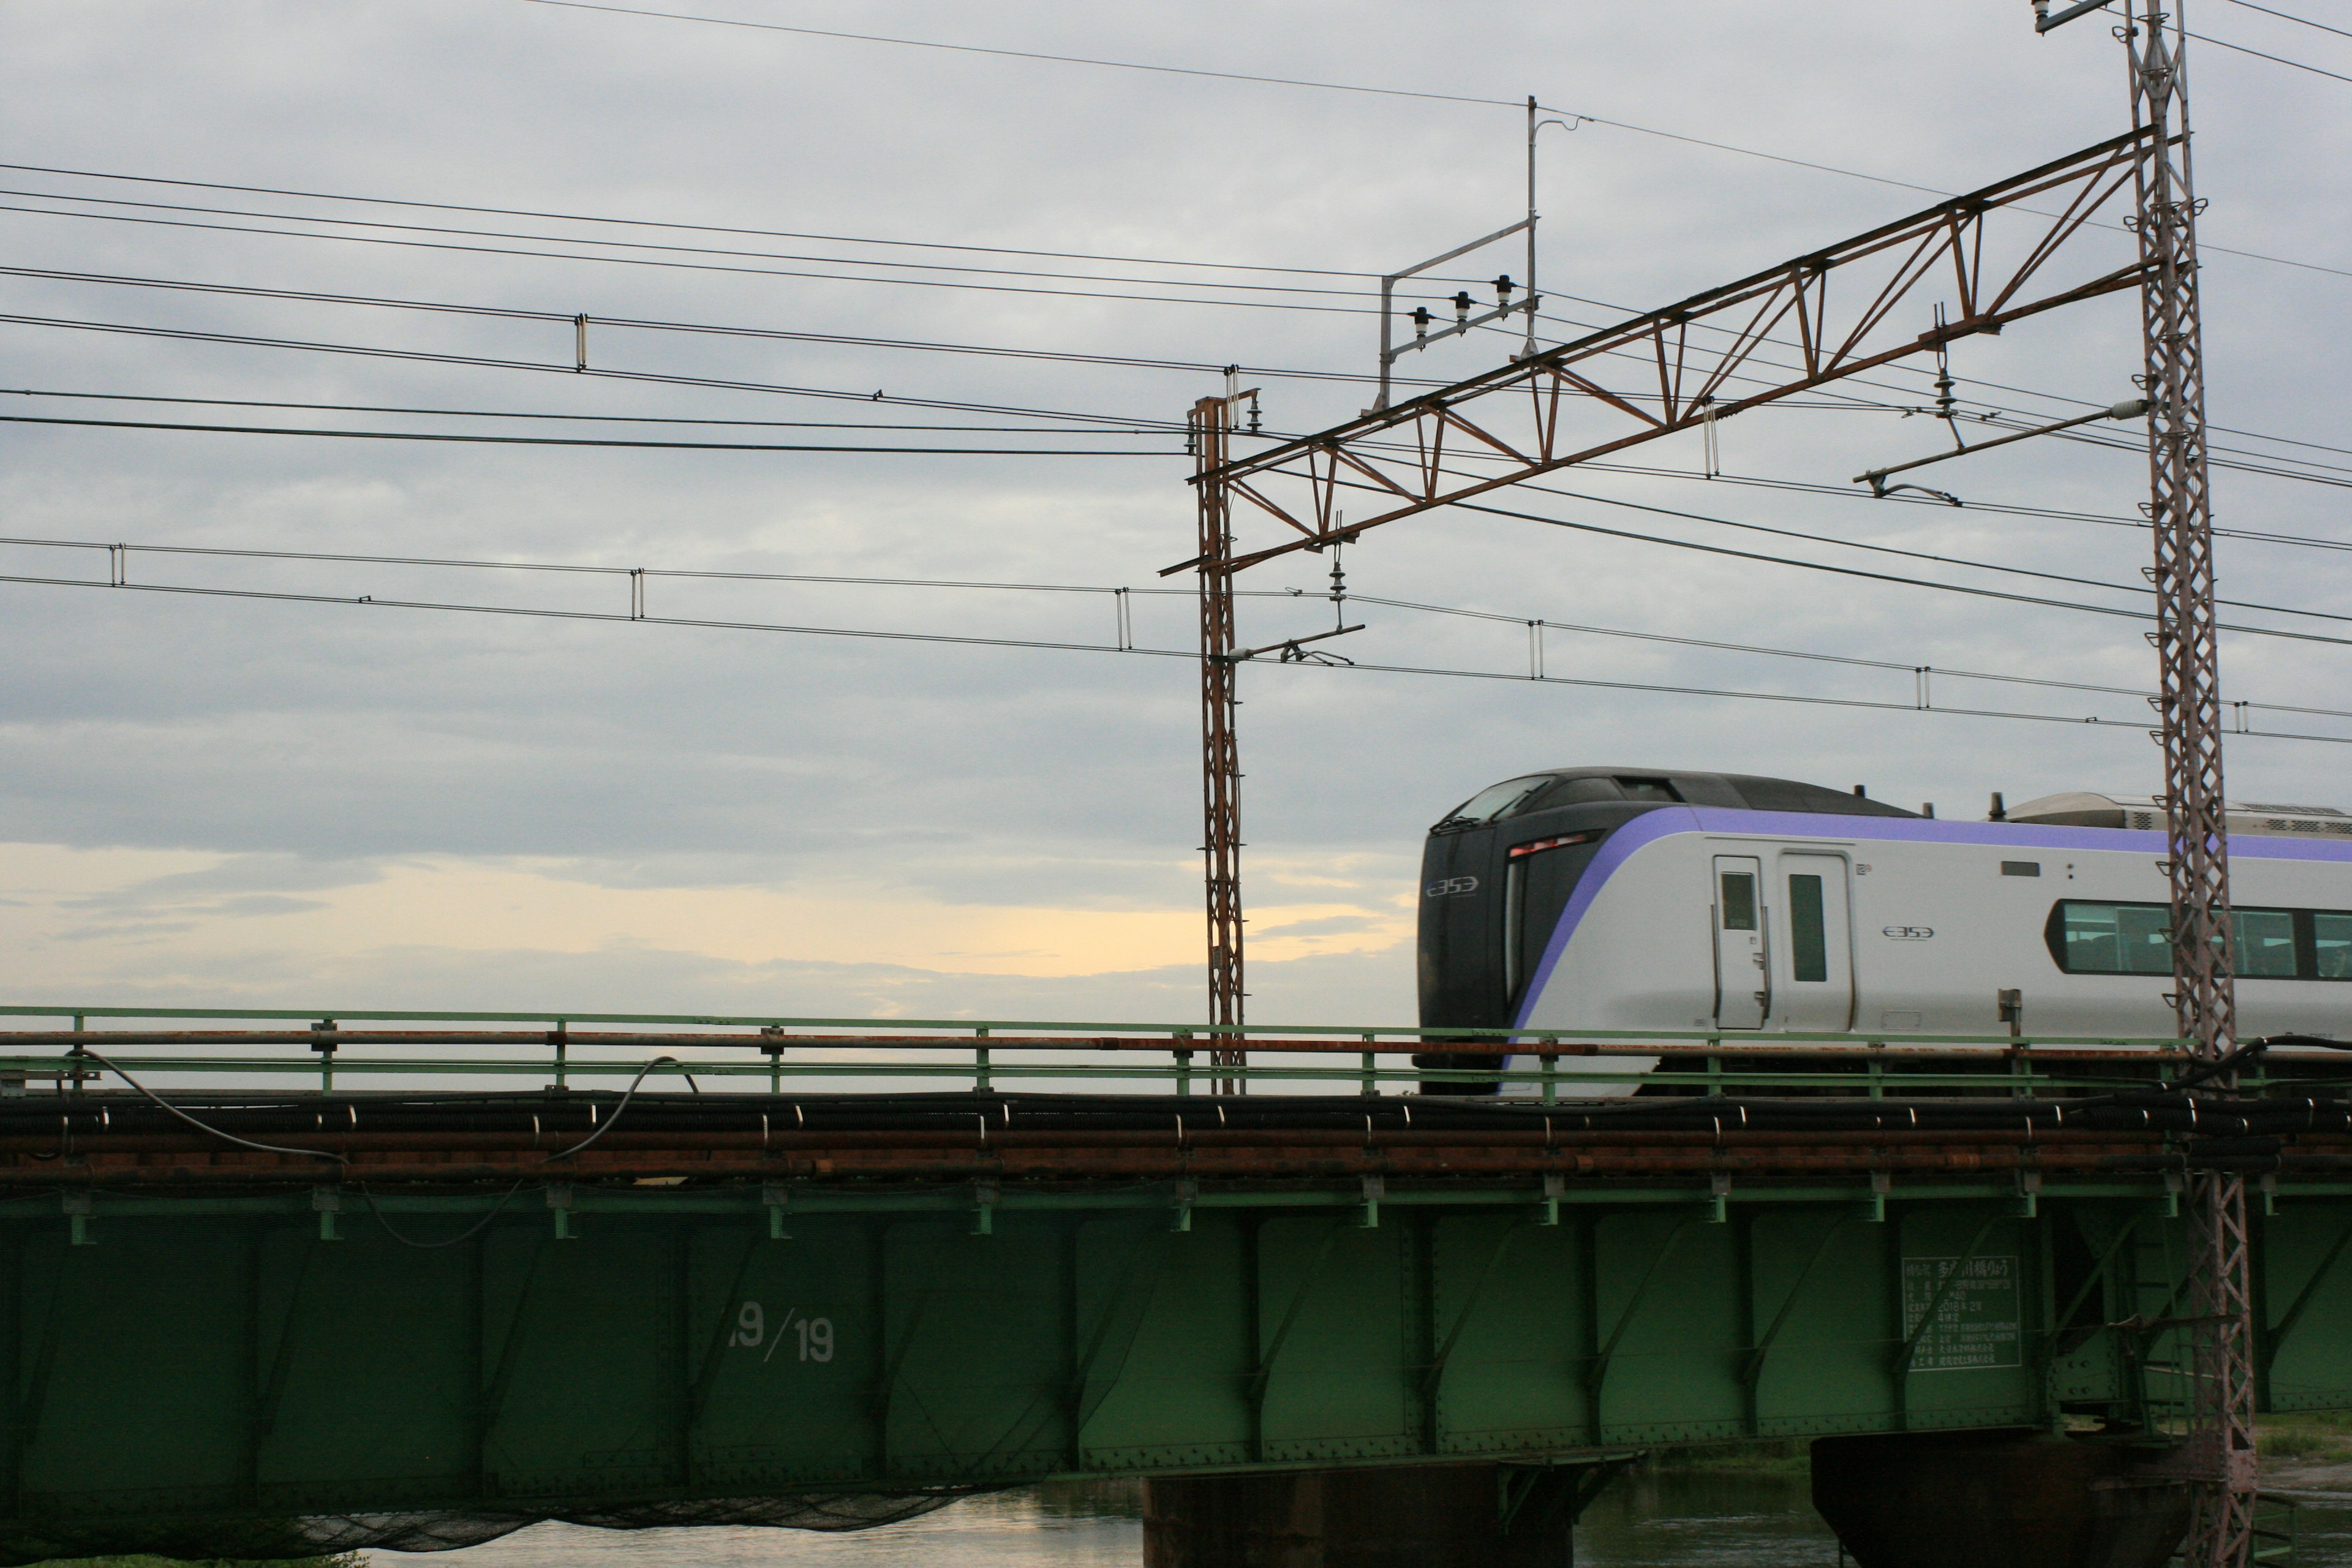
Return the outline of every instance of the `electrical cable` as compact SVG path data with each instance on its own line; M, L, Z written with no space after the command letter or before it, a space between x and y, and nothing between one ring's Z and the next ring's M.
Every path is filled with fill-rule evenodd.
M248 1140L214 1127L164 1100L106 1057L84 1044L77 1043L69 1048L68 1057L87 1057L101 1064L141 1095L177 1119L211 1136L247 1149L299 1157L320 1159L348 1165L348 1157L336 1152L268 1144Z
M729 570L625 567L539 562L404 556L211 546L132 544L57 539L0 537L0 547L43 548L148 554L330 564L370 564L635 578L642 580L710 581L1114 596L1192 598L1196 590L1182 588L772 573ZM1640 631L1351 593L1350 602L1436 616L1668 645L1967 679L2147 699L2152 694L2134 689L2017 676ZM1235 597L1314 603L1326 596L1319 591L1287 589L1235 589ZM2236 704L2248 709L2352 719L2352 712L2248 700Z
M320 294L308 291L204 283L173 279L139 279L26 268L0 268L0 275L36 277L58 280L146 287L253 297L289 299L315 302L348 304L492 317L567 322L576 318L560 312L354 296ZM1138 365L1145 367L1213 373L1224 367L1188 362L1143 360L1117 356L1055 353L1052 352L996 349L975 345L928 343L835 334L799 332L772 329L760 329L599 317L594 319L599 325L641 329L701 332L734 336L834 342L860 346L874 346L990 354L1022 358L1059 360L1063 362ZM1247 367L1247 374L1257 376L1355 382L1368 382L1374 377L1344 373L1288 371L1264 367ZM1570 299L1605 310L1633 313L1627 307L1579 296L1554 294L1556 298ZM1538 319L1583 331L1595 330L1595 324L1546 313ZM2017 388L2003 388L2027 395L2094 406L2085 401ZM2295 445L2317 445L2247 432L2230 432ZM1902 392L1910 390L1857 378L1856 384L1875 386L1885 390ZM78 197L57 197L61 200L103 201L109 198ZM1445 384L1431 381L1403 384L1435 387ZM1706 327L1711 331L1736 337L1730 329ZM1780 340L1768 337L1760 341L1792 348ZM102 214L64 214L57 216L108 216ZM314 221L343 223L351 220L321 218ZM182 208L174 210L217 211L222 209ZM1171 301L1167 302L1217 303L1221 301ZM437 232L477 233L473 231L434 230ZM1792 369L1797 367L1776 363L1775 368ZM125 204L142 205L170 205L166 204ZM870 279L874 281L908 281L903 279ZM1499 332L1504 329L1489 327L1484 330ZM1913 367L1898 365L1893 368L1907 371ZM617 259L593 257L576 259ZM323 236L311 237L357 237L339 236ZM1967 384L1994 384L1969 381ZM288 221L313 221L289 217ZM1053 275L1080 277L1086 275Z
M612 1130L630 1105L646 1077L656 1067L665 1064L683 1066L677 1058L662 1056L652 1058L641 1068L609 1117L604 1118L601 1124L583 1140L565 1150L548 1155L542 1163L551 1163L575 1154L595 1142Z
M1182 430L1181 422L888 395L883 390L868 393L602 367L383 347L58 318L0 314L0 324L29 325L245 347L257 347L482 368L522 370L583 377L830 399L955 412L1126 426L1143 430Z
M6 415L0 415L0 423L120 429L471 444L516 445L538 447L831 454L1129 458L1181 457L1178 451L1086 448L870 446L632 439L609 437L509 436L460 433L277 427Z
M1043 651L1117 654L1195 660L1196 651L1139 646L782 624L727 619L543 608L229 588L121 583L15 574L0 576L0 583L248 601L446 611L536 619L647 624L694 629L750 631L867 640ZM1671 684L1379 663L1321 664L1314 667L1430 677L1517 681L1576 688L1767 701L1879 711L1925 711L1949 715L2076 724L2139 725L2145 721L1933 704L1929 702L1831 697ZM2231 736L2352 744L2352 737L2256 730L2241 721ZM2248 702L2234 707L2329 715L2333 711ZM1964 671L1938 671L1961 679L1972 679Z
M210 232L247 234L477 254L753 276L887 284L1059 298L1099 299L1122 301L1377 315L1377 308L1239 300L1190 300L1178 297L933 279L861 277L852 274L688 261L646 257L602 256L362 235L329 234L117 213L79 212L0 203L0 212L173 227ZM548 240L551 244L607 242ZM341 220L287 218L290 222ZM63 200L95 200L100 198L59 197Z
M2144 621L2153 618L2143 612L1962 584L1947 584L1819 563L1813 563L1687 541L1678 541L1464 500L1446 503L1463 510L1532 521L1554 527L1746 560L2025 605ZM2352 639L2284 629L2221 623L2218 630L2351 647ZM1388 493L1367 482L1337 481L1346 488Z
M2352 37L2352 32L2254 3L2251 0L2230 0L2234 4L2245 8L2345 37Z
M1300 285L1105 276L1094 273L978 267L947 262L908 261L742 250L568 236L555 236L296 214L33 191L0 187L0 196L235 217L470 237L509 239L689 255L879 268L910 271L942 271L999 277L1113 283L1171 288L1204 288L1283 294L1307 294L1362 300L1363 289ZM115 216L10 207L0 209L99 218Z
M1767 534L1948 565L2138 595L2150 592L2145 585L2112 583L1997 563L1970 561L1864 542L1822 535L1581 492L1528 481L1516 488L1520 489ZM2352 621L2350 615L2217 597L2216 603L2237 608L2336 621Z
M592 3L587 0L523 0L527 3L617 15L955 52L1262 84L1524 110L1528 100L1435 93L1024 51L837 31ZM1612 129L1946 198L1958 194L1938 188L1539 103L1540 110ZM2352 270L2210 245L2200 245L2200 249L2352 278Z
M585 320L593 327L925 352L958 353L1044 362L1221 374L1229 367L1202 362L818 332L794 330L592 315ZM579 315L551 311L161 279L72 272L47 268L0 267L0 274L57 281L147 288L170 290L499 319L525 320L568 326L582 320ZM1248 376L1371 384L1380 378L1370 374L1239 365L1231 367ZM1430 380L1396 381L1391 384L1437 388L1449 384Z
M456 1236L441 1241L426 1242L416 1240L402 1233L393 1226L364 1183L356 1184L371 1212L388 1235L398 1243L417 1249L435 1249L458 1245L478 1234L497 1219L527 1184L518 1180L499 1201L473 1225Z
M963 433L1089 435L1155 435L1161 431L1095 426L1060 428L1002 425L971 426L834 421L786 421L698 416L572 413L520 410L469 409L71 391L29 388L0 388L0 395L66 399L323 412L355 412L454 418L730 427L800 428Z
M893 247L945 250L964 253L1378 280L1380 274L1328 268L1208 261L913 240L578 214L553 211L343 195L276 187L109 173L56 166L0 163L0 170L312 200L564 222Z

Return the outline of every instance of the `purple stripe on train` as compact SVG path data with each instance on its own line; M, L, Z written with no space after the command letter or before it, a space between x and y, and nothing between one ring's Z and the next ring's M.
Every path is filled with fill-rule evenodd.
M2167 837L2160 832L1917 818L1838 816L1675 806L1643 814L1621 826L1606 839L1573 890L1514 1021L1514 1028L1526 1028L1528 1012L1544 990L1562 952L1602 885L1633 853L1673 834L1695 832L1754 837L1862 842L1948 843L2060 850L2127 850L2163 856ZM2231 855L2238 858L2352 862L2352 842L2277 837L2243 836L2231 840Z

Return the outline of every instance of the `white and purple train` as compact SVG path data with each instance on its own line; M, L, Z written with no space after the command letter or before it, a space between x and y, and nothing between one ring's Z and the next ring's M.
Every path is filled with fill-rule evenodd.
M1522 776L1481 792L1431 829L1423 864L1418 949L1423 1028L1696 1030L1751 1033L1990 1034L2158 1037L2173 1033L2163 816L2152 802L2083 794L2045 797L1981 823L1941 820L1819 785L1741 775L1575 767ZM2242 805L2231 808L2232 918L2241 1035L2294 1033L2352 1040L2352 816L2328 808Z

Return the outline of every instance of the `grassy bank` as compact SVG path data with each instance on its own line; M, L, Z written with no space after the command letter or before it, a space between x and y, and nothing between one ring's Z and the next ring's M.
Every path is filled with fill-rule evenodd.
M2352 1464L2352 1412L2302 1412L2263 1416L2257 1420L2257 1453L2263 1462L2296 1466Z

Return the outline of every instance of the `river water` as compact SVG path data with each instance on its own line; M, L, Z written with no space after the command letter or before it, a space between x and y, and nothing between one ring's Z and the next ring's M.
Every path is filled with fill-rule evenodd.
M371 1568L753 1568L753 1564L818 1568L1138 1568L1141 1559L1141 1525L1131 1492L1105 1487L1076 1491L1020 1492L972 1499L912 1521L847 1534L726 1527L615 1532L549 1523L468 1550L424 1557L391 1552L366 1553ZM1576 1562L1584 1568L1832 1568L1840 1561L1834 1538L1811 1509L1804 1478L1716 1471L1661 1471L1623 1477L1595 1502L1576 1529ZM2300 1493L2298 1568L2352 1568L2352 1491Z

